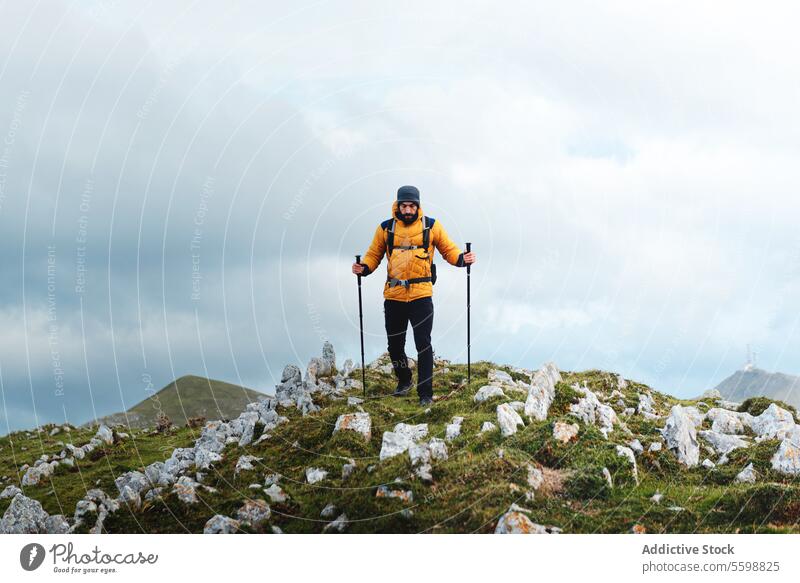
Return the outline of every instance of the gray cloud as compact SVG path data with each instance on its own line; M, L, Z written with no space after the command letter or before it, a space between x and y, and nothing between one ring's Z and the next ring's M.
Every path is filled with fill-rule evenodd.
M0 427L13 429L64 418L75 422L122 409L146 397L144 377L158 387L185 373L205 374L269 391L286 363L305 364L329 338L342 358L359 356L356 286L348 264L366 250L376 223L387 217L398 184L419 184L426 212L438 218L459 244L471 239L480 258L472 277L472 357L531 367L553 358L563 369L609 368L683 397L708 389L741 364L747 341L759 347L764 368L798 372L797 298L800 244L794 224L798 209L796 91L785 71L796 69L797 49L789 19L753 20L748 13L693 7L694 17L630 5L570 3L553 6L444 3L394 10L361 1L304 7L235 5L224 13L187 2L151 9L134 3L97 3L48 7L4 6L4 23L15 33L0 38L0 138L0 228L3 234L0 301L0 373L4 403ZM466 360L464 272L439 261L433 348L444 357ZM364 279L367 359L385 351L380 274Z

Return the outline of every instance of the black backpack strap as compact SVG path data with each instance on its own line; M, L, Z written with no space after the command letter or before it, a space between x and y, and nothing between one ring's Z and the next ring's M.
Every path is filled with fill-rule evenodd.
M430 243L430 232L435 222L435 218L425 216L424 219L423 240L422 247L427 254Z
M394 240L396 220L392 218L389 228L387 236L387 257L390 257L392 252L394 248Z

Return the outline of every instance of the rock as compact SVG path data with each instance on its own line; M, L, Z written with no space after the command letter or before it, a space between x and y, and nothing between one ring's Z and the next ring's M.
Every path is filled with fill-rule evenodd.
M652 452L661 451L662 447L662 443L660 442L651 442L648 448L648 451Z
M431 453L427 443L413 443L409 446L408 451L412 466L429 463L431 458Z
M445 441L439 438L434 437L429 440L428 445L431 454L431 458L435 460L448 460L448 451L447 446Z
M396 498L406 503L413 502L413 492L410 490L393 490L384 485L378 487L376 493L376 497L381 498Z
M12 498L23 491L15 485L8 485L0 494L0 499Z
M504 399L506 395L500 387L493 385L486 385L481 387L473 397L474 402L484 402L492 398L499 397Z
M600 402L595 393L585 387L576 384L572 387L584 395L578 402L570 405L570 413L578 417L586 423L598 426L602 434L607 438L609 432L613 430L614 424L618 422L617 416L613 409L609 406Z
M635 484L638 485L639 483L637 466L634 454L632 449L628 447L617 445L616 450L618 456L625 457L631 463L632 467L632 472L634 479Z
M653 408L655 404L652 395L649 393L639 393L638 395L639 401L636 409L638 413L642 414L646 413L655 414L654 408Z
M627 388L628 384L626 380L619 374L616 375L617 381L617 385L620 390Z
M502 436L507 437L517 432L517 425L525 425L519 414L506 403L502 404L497 406L496 412L498 424L501 430Z
M494 423L487 421L485 421L482 425L480 433L495 431L497 427Z
M526 477L528 485L534 489L534 490L538 490L542 484L544 480L544 476L542 470L530 464L527 464L527 477Z
M716 464L714 462L707 458L705 458L702 463L701 466L707 469L711 469L714 468Z
M534 373L529 389L524 410L525 415L532 419L542 421L546 419L551 404L555 396L555 384L561 380L560 374L554 363L548 362L540 369Z
M716 453L725 454L738 448L748 447L749 443L744 439L738 436L721 433L711 430L702 430L697 434L708 442Z
M270 518L271 514L271 509L264 499L248 500L237 510L237 518L240 524L257 527Z
M328 473L326 470L319 468L314 467L310 467L306 469L306 479L309 484L314 484L319 482L327 477Z
M773 402L759 415L750 419L750 428L755 432L758 437L756 441L775 438L782 439L794 432L796 427L792 413L778 406Z
M498 385L511 385L515 384L513 379L510 374L504 371L497 369L493 369L488 372L488 379L491 384Z
M800 474L800 448L798 448L797 440L784 438L781 443L778 449L771 459L771 464L773 469L784 474L791 475L796 475Z
M495 528L495 534L556 534L561 532L560 529L551 526L547 527L533 522L522 511L510 510L501 516Z
M234 470L234 475L238 475L242 471L251 471L256 469L253 465L253 462L260 461L262 458L250 455L242 455L238 460Z
M348 523L348 519L346 513L342 513L333 521L327 525L323 528L323 532L328 532L332 531L343 532L346 528Z
M100 534L103 530L103 525L104 521L109 514L117 511L120 507L119 502L109 497L106 493L99 489L95 488L87 491L84 497L76 505L74 516L74 523L70 531L73 531L79 526L87 522L90 518L94 518L95 522L94 526L90 529L90 533L95 534Z
M107 445L113 445L114 441L113 434L112 430L104 424L99 426L95 436Z
M629 446L637 455L643 453L644 449L639 439L634 439L628 443Z
M320 516L324 518L329 518L333 517L336 513L336 506L332 503L330 503L325 506L321 512Z
M553 430L553 438L563 443L567 443L579 433L579 425L571 422L571 424L558 421L554 423Z
M329 369L336 369L336 360L335 353L333 345L328 341L324 341L322 349L322 358L324 362L325 362Z
M46 533L46 522L49 516L47 512L43 510L42 505L36 500L29 498L21 493L15 495L0 521L0 534L41 534Z
M340 415L337 419L334 429L334 433L346 430L354 431L362 435L367 442L371 439L371 419L369 414L365 412L359 412Z
M734 482L739 483L755 483L757 476L753 466L752 461L742 470L738 473L734 479Z
M70 530L70 526L66 519L62 514L49 516L45 521L45 534L67 534Z
M451 441L459 436L461 431L461 426L463 422L464 418L462 417L454 417L451 423L446 426L445 438L447 441Z
M348 406L354 406L358 405L363 404L364 400L360 398L352 396L348 396L347 402Z
M722 395L719 390L714 388L715 389L709 389L703 392L699 399L712 400L723 399Z
M249 444L253 441L254 432L256 423L260 421L260 412L253 410L246 410L229 423L229 429L230 435L234 440L238 437L238 446L243 447Z
M342 466L342 479L345 480L352 474L356 467L355 461L351 459L350 461Z
M427 424L411 425L403 423L398 423L392 432L384 432L382 442L381 451L379 457L380 461L405 453L414 442L418 441L427 435L428 429Z
M285 492L278 484L273 484L264 489L264 493L270 498L273 503L283 503L287 501L288 497Z
M198 502L196 491L199 484L187 476L180 476L173 486L179 500L187 504L194 504Z
M744 433L745 426L750 427L753 417L748 412L740 412L730 411L726 409L716 407L708 410L705 417L712 421L712 425L711 430L718 433L731 434L740 434Z
M697 465L699 461L699 447L694 423L686 412L685 408L680 405L674 405L671 410L662 433L668 448L675 453L679 461L688 467L693 467Z
M604 466L602 470L603 475L609 487L609 488L613 489L613 482L611 474L608 468Z
M655 503L659 504L663 498L663 494L657 492L649 499Z
M137 471L129 471L117 477L114 482L120 494L117 501L129 504L133 504L135 508L139 507L141 501L140 496L154 486L144 473Z
M239 521L227 516L217 514L207 521L204 526L203 534L232 534L239 530L240 525Z

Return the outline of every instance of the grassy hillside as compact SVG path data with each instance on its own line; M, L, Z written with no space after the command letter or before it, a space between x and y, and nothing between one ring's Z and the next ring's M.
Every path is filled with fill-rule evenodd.
M800 483L771 469L769 461L780 441L772 439L729 453L730 462L712 469L699 466L687 470L669 450L647 451L649 443L662 440L658 430L665 421L636 415L622 418L631 432L630 436L617 426L606 440L595 425L586 424L567 412L580 395L571 385L583 382L605 400L617 388L617 377L603 371L563 372L547 421L526 421L516 434L503 438L499 431L480 432L484 421L497 422L496 405L526 396L507 390L508 399L474 403L475 392L488 382L488 372L497 367L526 382L527 376L488 362L473 363L471 384L465 386L466 365L437 362L433 384L437 394L449 396L423 411L413 395L400 399L389 396L395 385L394 378L378 369L367 369L368 398L361 406L371 416L372 428L369 441L353 431L332 432L340 414L356 412L358 405L314 395L319 411L303 417L296 408L278 408L278 412L289 419L258 444L229 444L201 482L211 489L198 488L199 503L185 504L170 487L162 498L146 501L138 511L123 507L105 520L107 532L202 532L205 522L217 513L232 517L247 499L267 499L272 517L258 528L242 526L242 531L319 533L342 511L348 516L347 532L493 532L500 516L515 502L538 524L558 526L564 533L627 533L636 530L673 533L800 532ZM71 468L59 467L48 483L24 489L25 494L40 501L48 512L70 515L87 489L98 486L115 498L114 477L168 457L174 447L190 447L201 431L184 427L166 436L136 429L112 446L101 447ZM464 417L460 436L447 443L448 459L432 462L432 484L416 478L408 454L379 461L383 434L399 423L428 423L430 436L445 437L445 428L455 415ZM51 436L45 433L18 432L0 439L0 488L19 481L19 465L60 450L59 440L85 444L95 432L83 429ZM629 462L614 449L637 437L646 450L636 456L639 484L635 483ZM692 404L704 412L710 404L681 400L651 390L657 414L666 415L673 404ZM266 475L280 473L279 485L289 497L285 502L271 502L263 490ZM564 444L553 437L553 424L559 421L578 424L579 434ZM621 390L625 407L635 407L644 385L630 381ZM761 476L755 484L734 483L734 476L751 461ZM530 467L541 469L545 480L531 499L526 497ZM380 485L413 493L413 500L377 496ZM328 478L315 484L307 483L305 470L311 466L328 470ZM253 469L235 473L236 461L244 454L260 457ZM348 479L342 479L342 465L353 459L356 467ZM322 517L320 513L331 502L337 508L331 517ZM608 401L620 416L622 409L615 398ZM603 478L603 467L610 471L613 487ZM8 499L0 501L0 515L10 505ZM658 503L650 498L657 492L664 496ZM361 389L352 389L349 395L361 397ZM350 376L360 379L358 368ZM707 455L701 444L701 459Z
M184 425L189 417L202 416L211 419L236 417L248 404L265 395L257 391L223 381L192 375L185 375L171 382L156 393L132 407L126 413L116 413L85 424L96 425L103 423L122 423L131 427L141 428L155 425L155 420L159 411L163 411L175 424Z

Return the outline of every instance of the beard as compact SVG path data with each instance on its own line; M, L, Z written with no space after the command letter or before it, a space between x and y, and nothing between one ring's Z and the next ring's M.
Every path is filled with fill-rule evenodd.
M410 224L417 220L419 211L418 210L412 215L406 215L398 211L396 216L402 220L404 224Z

